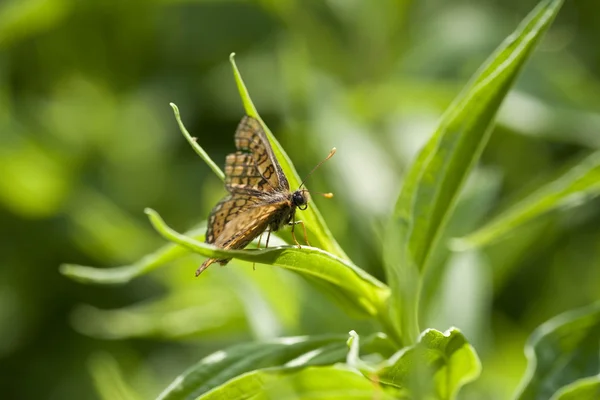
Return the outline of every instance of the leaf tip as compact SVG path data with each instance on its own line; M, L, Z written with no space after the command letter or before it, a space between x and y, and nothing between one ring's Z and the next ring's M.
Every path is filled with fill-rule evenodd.
M71 264L61 264L59 267L59 273L65 276L70 276L70 274L74 266Z

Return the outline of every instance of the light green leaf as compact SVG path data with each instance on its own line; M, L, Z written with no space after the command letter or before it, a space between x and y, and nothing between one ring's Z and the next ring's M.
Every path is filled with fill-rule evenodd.
M99 353L93 355L90 359L88 364L97 392L102 400L137 400L141 398L129 385L122 373L116 360L110 355L106 353Z
M88 305L78 306L72 314L71 321L75 329L80 333L97 338L113 340L137 337L149 337L174 340L194 336L215 336L222 340L228 336L243 334L249 330L242 301L230 285L216 280L205 280L168 293L166 296L117 309L101 309ZM213 300L219 298L218 302Z
M475 75L471 82L448 109L442 118L437 130L419 154L407 173L401 192L398 198L385 242L385 266L389 283L395 293L396 304L392 304L392 312L399 323L397 328L411 344L418 334L418 305L422 282L421 275L426 266L436 242L444 228L453 208L457 197L467 176L477 161L491 133L490 127L499 107L525 62L556 15L562 4L563 0L544 0L530 14L511 36L507 38Z
M596 375L600 372L600 302L584 308L564 313L546 322L536 329L529 339L525 351L528 361L528 369L514 398L520 400L540 400L550 398L558 389L579 379Z
M283 338L268 342L261 342L238 345L225 350L214 353L205 358L179 376L158 396L157 400L169 400L192 399L240 375L250 371L271 367L282 367L286 365L290 367L324 364L330 364L343 360L345 353L345 337L330 335L318 337L295 337Z
M376 316L384 309L383 303L389 294L388 288L366 272L347 261L314 247L304 247L300 249L295 246L286 246L257 250L224 250L177 233L165 224L161 217L154 210L146 209L151 222L157 231L165 238L204 256L222 259L235 258L246 261L279 266L294 272L300 275L340 302L346 311L352 314L366 316Z
M349 348L348 353L346 359L346 364L350 367L359 371L367 376L371 373L376 369L372 364L364 361L360 357L360 338L358 334L354 331L350 331L349 334L350 336L347 342Z
M454 399L460 388L479 377L481 370L481 365L476 352L459 330L453 328L443 333L432 329L425 330L416 344L400 351L393 364L380 370L378 374L381 383L406 390L416 399Z
M272 147L275 155L280 164L282 169L288 180L291 190L300 187L301 179L294 167L289 157L259 115L251 99L248 91L243 81L234 59L235 53L230 54L230 61L233 68L234 75L246 114L260 121L266 133ZM313 201L305 211L298 210L298 217L305 223L310 243L328 252L345 259L349 259L332 235L324 220L314 202Z
M593 377L580 379L564 387L552 396L551 400L595 400L600 399L600 376L595 376Z
M483 246L492 242L518 228L527 222L545 213L561 207L581 204L600 194L600 152L595 152L583 160L558 178L540 188L524 199L515 204L478 230L463 238L457 239L453 242L453 247L461 250L466 248Z
M224 399L239 400L267 400L271 399L286 400L378 400L407 399L407 397L399 397L381 388L360 374L346 369L341 366L328 367L311 367L297 371L291 370L268 370L254 371L240 376L198 398L198 400L220 400Z
M132 264L128 265L110 268L101 268L71 264L64 264L60 266L60 272L64 275L80 283L93 284L118 285L127 283L133 279L157 268L160 266L189 254L190 252L187 248L174 244L168 244L149 254ZM204 223L185 233L186 236L190 236L199 241L203 241L206 228Z

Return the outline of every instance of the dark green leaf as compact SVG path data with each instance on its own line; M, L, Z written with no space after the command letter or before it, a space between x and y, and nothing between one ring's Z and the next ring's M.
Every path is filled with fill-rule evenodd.
M558 389L579 379L596 375L600 372L600 302L593 305L564 313L548 321L536 329L529 339L524 351L528 359L528 369L515 398L519 400L540 400L550 398Z
M280 367L287 364L294 367L307 365L330 364L343 360L346 353L345 336L327 336L323 337L295 337L278 339L274 341L265 343L254 343L238 345L223 351L219 351L208 356L176 378L173 382L158 398L162 400L193 399L241 374L251 371L274 366Z
M386 240L385 265L390 286L395 293L392 311L399 323L398 329L411 343L419 333L417 308L421 282L420 276L426 265L436 241L443 230L465 179L477 161L491 133L490 128L497 111L525 62L553 20L562 5L563 0L544 0L536 7L513 34L504 42L480 69L471 82L444 114L437 130L410 167L397 202Z

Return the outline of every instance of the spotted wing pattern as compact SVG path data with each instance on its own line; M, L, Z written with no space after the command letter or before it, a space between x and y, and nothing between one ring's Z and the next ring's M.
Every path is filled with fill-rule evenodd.
M272 164L266 168L262 176L257 167L253 154L240 151L230 154L226 157L225 170L225 181L226 189L231 193L254 193L258 194L264 192L274 192L277 188L268 180L273 176L271 171L275 169Z
M216 244L217 240L221 235L224 229L233 219L247 211L251 208L260 205L261 199L255 196L239 193L241 194L230 195L221 200L212 210L209 217L207 231L205 239L206 243Z
M211 230L209 220L209 232L207 232L207 242L224 249L241 249L245 247L269 227L273 219L282 218L282 214L288 214L290 208L288 204L284 202L262 205L251 205L243 208L234 215L232 210L225 218L232 218L222 227L220 224ZM196 277L209 266L215 262L225 265L230 259L221 259L209 258L200 266L196 272ZM241 201L234 197L230 197L226 205L221 206L221 211L233 203ZM215 237L216 228L221 229ZM234 210L238 206L235 206L229 209ZM208 242L209 238L215 242ZM217 210L217 214L221 212ZM218 204L225 203L224 201Z
M245 247L275 221L281 221L291 214L292 206L281 193L289 193L289 184L275 156L260 121L245 115L238 126L235 136L235 143L238 151L227 156L225 166L225 186L230 194L219 202L210 213L205 241L223 249L240 249ZM215 261L225 265L229 259L206 259L196 273L198 275Z
M248 116L244 116L239 124L235 134L235 140L236 148L240 151L235 155L242 153L251 154L252 164L248 158L240 159L236 159L236 162L244 161L244 165L254 165L254 172L250 167L247 172L253 172L259 174L263 179L254 183L260 191L289 191L289 184L274 154L262 125L258 120Z

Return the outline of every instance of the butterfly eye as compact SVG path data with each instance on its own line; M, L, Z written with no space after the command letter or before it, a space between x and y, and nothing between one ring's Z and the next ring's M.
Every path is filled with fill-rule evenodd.
M292 200L295 206L296 206L302 210L306 209L307 205L306 197L304 195L301 191L297 191L292 194ZM306 206L303 209L302 206Z

